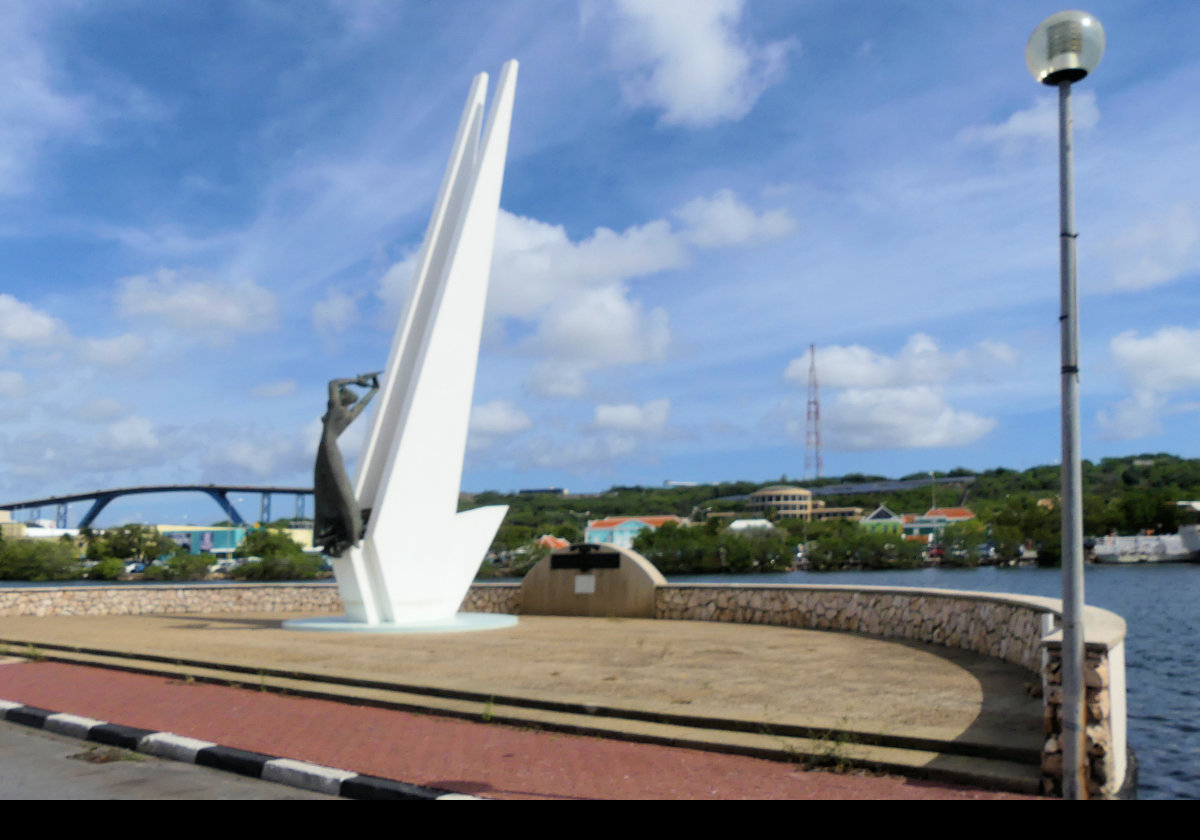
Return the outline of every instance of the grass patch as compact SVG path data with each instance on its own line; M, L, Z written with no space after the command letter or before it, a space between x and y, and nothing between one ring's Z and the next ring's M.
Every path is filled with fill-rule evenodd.
M109 746L92 746L79 753L70 756L70 758L93 764L104 764L123 761L139 762L146 761L146 757L136 753Z

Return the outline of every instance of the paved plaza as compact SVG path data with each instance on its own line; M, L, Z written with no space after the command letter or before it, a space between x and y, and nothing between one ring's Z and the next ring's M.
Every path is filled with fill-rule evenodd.
M976 791L933 783L956 779L984 787L1029 789L1038 774L1027 758L1041 750L1041 702L1029 695L1030 674L1012 665L961 651L846 634L761 626L647 620L522 617L514 628L467 634L351 635L286 631L278 625L291 614L262 615L0 618L0 637L12 651L42 660L0 666L0 698L436 787L489 796L580 797L770 797L978 795ZM818 762L841 770L852 763L900 768L933 781L800 770Z

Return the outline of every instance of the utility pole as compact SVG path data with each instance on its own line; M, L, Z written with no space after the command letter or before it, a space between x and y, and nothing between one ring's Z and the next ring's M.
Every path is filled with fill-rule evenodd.
M820 413L817 373L815 359L815 344L810 344L810 364L806 418L805 478L820 478L823 471L821 448Z

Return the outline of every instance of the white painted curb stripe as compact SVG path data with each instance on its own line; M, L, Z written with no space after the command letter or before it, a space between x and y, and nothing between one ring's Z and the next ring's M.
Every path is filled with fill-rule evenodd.
M342 781L359 775L354 772L331 768L286 758L272 759L264 765L261 778L265 780L336 796L340 795L340 789Z
M334 796L343 796L341 789L344 782L362 778L360 773L284 758L270 759L262 766L261 779ZM195 764L197 755L202 750L220 746L215 743L166 732L156 732L142 738L137 745L137 751L163 758ZM107 722L67 713L53 713L46 716L41 728L65 736L88 740L91 732L96 726L115 726ZM472 795L450 792L428 797L439 800L487 800ZM0 699L0 719L4 712L29 708L26 704ZM389 791L396 783L378 779ZM436 791L412 786L428 795ZM366 777L363 782L369 784L372 777Z
M105 721L64 713L58 713L47 716L43 729L59 734L86 739L92 727L104 724Z
M195 763L196 754L203 749L218 746L214 743L166 732L158 732L143 738L138 745L138 751L164 758L172 759L189 763Z

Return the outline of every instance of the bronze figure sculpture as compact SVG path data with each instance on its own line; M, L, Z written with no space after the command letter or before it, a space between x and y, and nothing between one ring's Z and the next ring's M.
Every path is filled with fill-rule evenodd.
M331 380L327 411L322 419L323 428L314 470L314 545L321 547L325 555L339 557L362 538L365 525L364 516L358 504L336 440L362 412L378 390L380 371L350 379ZM350 386L370 388L364 395L356 394Z

